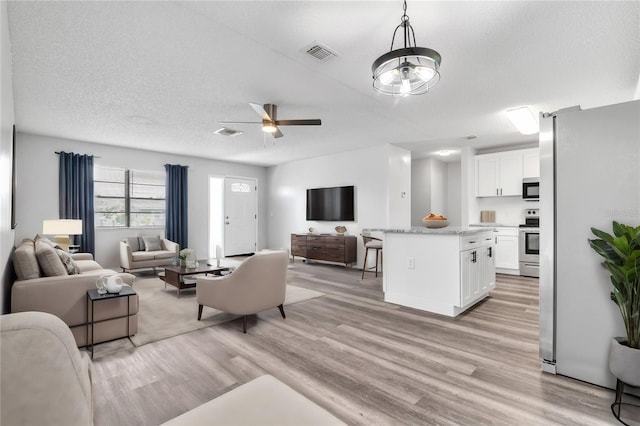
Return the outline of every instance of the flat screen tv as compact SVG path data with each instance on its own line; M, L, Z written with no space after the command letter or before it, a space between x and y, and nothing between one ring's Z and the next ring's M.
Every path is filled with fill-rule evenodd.
M344 186L338 187L307 189L306 199L307 203L306 208L306 219L318 221L354 221L354 186Z

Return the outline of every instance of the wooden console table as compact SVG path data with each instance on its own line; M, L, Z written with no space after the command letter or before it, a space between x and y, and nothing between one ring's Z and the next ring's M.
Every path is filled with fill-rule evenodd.
M318 234L291 234L291 245L292 261L295 261L296 256L303 257L307 259L344 263L346 267L350 267L357 261L357 252L356 247L357 237L348 235Z

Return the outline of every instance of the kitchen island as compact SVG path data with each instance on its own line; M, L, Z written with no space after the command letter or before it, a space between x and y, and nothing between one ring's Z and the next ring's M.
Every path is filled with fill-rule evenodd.
M384 228L380 229L370 228L362 232L384 232L384 242L383 287L384 301L453 317L458 315L486 297L495 286L495 276L494 237L492 228L471 228L449 227L434 229L423 227L394 229Z

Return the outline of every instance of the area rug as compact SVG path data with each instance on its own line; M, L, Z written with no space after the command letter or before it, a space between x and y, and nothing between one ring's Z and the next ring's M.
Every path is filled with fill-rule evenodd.
M128 349L195 330L237 319L239 316L226 313L207 307L203 309L202 320L198 321L197 316L198 307L195 289L181 290L179 299L175 287L167 285L158 278L137 278L132 288L139 294L138 331L130 340L126 338L96 345L94 349L94 359L116 352ZM325 295L320 292L291 285L287 285L284 306L312 299Z

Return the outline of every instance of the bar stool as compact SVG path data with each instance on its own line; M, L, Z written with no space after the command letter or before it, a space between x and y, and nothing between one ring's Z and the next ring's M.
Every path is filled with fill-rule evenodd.
M362 235L365 250L365 254L363 266L362 271L362 279L364 279L364 275L366 268L368 254L369 250L375 250L376 254L375 275L378 278L378 259L380 259L380 272L382 272L382 254L383 244L381 239L367 235Z

